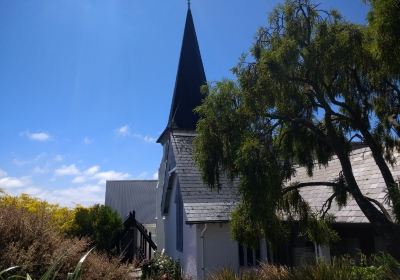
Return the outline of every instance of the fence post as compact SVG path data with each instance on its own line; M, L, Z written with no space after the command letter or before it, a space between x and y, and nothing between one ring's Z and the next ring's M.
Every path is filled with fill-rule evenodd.
M150 243L152 240L152 235L150 230L149 232L149 236L150 242L148 244L148 249L149 257L149 261L151 258L151 253L152 247L151 249Z

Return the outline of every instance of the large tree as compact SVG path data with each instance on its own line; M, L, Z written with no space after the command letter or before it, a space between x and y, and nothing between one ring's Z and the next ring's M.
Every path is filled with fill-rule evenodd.
M256 40L251 49L251 56L243 57L234 71L238 81L221 81L207 87L207 96L204 102L197 110L201 117L197 129L198 135L195 141L196 160L202 172L203 178L211 187L218 187L221 173L240 180L241 202L233 216L233 228L235 237L249 242L264 236L271 240L282 236L286 225L281 218L302 220L300 230L319 243L328 242L334 235L324 221L328 219L326 208L335 201L340 205L345 205L348 195L352 196L375 229L377 233L393 239L398 230L397 223L400 219L400 189L389 167L394 161L393 152L400 147L393 119L400 95L398 68L390 66L390 59L383 66L374 29L376 24L368 26L353 24L343 19L337 11L324 11L308 0L288 0L271 13L268 26L259 30ZM388 192L387 198L394 212L393 219L382 204L362 193L353 173L350 154L355 141L361 141L371 149L372 155L385 181ZM295 164L305 167L311 176L315 166L327 165L333 156L337 156L342 168L335 181L311 183L304 182L287 185L295 173ZM312 212L299 193L302 187L319 185L332 187L334 193L328 200L320 214ZM376 22L377 12L369 17ZM329 234L321 236L321 230Z

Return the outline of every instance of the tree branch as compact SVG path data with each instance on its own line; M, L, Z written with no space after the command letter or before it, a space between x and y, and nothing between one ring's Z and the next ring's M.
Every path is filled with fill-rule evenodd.
M302 125L307 128L308 128L314 132L317 136L324 140L328 143L330 143L328 137L312 122L306 119L302 118L294 118L286 116L283 116L275 114L268 114L267 112L267 116L272 118L275 119L282 120L290 123L290 122Z
M378 201L369 197L365 196L364 196L367 200L375 204L381 211L386 217L389 221L392 221L392 219L390 215L383 205Z
M352 140L357 137L358 138L362 141L364 141L364 138L359 134L357 133L353 135L348 141L348 143L351 143Z
M332 204L333 199L335 198L337 194L335 193L333 193L325 202L322 206L321 210L320 211L321 218L323 219L327 213L330 209Z
M326 182L320 181L322 182L312 182L298 183L294 183L287 187L282 190L282 194L285 194L291 191L306 187L315 186L327 186L332 187L339 186L340 188L340 184L333 182Z

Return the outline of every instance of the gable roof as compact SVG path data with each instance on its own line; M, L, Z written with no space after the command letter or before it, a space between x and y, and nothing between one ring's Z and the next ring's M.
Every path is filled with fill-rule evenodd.
M188 223L215 222L222 222L230 220L232 211L239 201L238 187L239 183L237 180L232 182L224 176L221 180L221 191L212 190L203 182L200 172L193 159L193 141L196 134L185 132L176 132L171 134L171 141L176 162L176 172L179 179L181 192ZM380 202L392 215L390 206L385 201L385 197L387 192L385 183L379 170L376 165L369 148L364 147L353 151L350 156L354 174L356 179L363 194ZM341 166L338 158L334 156L327 167L315 167L312 178L308 176L305 168L299 166L296 170L296 175L291 182L304 182L333 181L338 175L341 170ZM331 208L328 212L336 217L336 222L341 223L368 223L368 219L364 215L353 198L350 195L346 206L340 209L336 203L332 203ZM332 193L331 187L323 186L304 187L299 191L303 197L314 211L320 211L322 206ZM399 179L400 175L400 165L396 165L390 168L394 177ZM399 161L400 156L396 155Z
M156 211L156 190L157 180L124 180L120 181L106 181L106 190L105 205L109 206L117 212L123 220L128 216L129 212L135 211L136 219L143 224L150 224L155 223Z
M390 206L385 201L385 197L387 193L387 189L383 178L373 158L369 148L361 148L352 151L350 158L355 178L363 194L368 197L372 198L383 204L391 215ZM291 182L305 182L332 181L338 177L339 173L342 169L338 158L334 157L326 168L325 167L315 168L313 173L313 177L308 176L305 168L297 168L296 175ZM336 217L336 222L341 223L368 223L368 219L364 215L353 198L349 195L347 206L340 209L334 201L328 213ZM319 211L327 199L332 195L331 187L321 186L315 187L306 187L301 189L300 192L303 197L315 211ZM395 179L400 176L400 165L396 165L390 168ZM399 155L396 155L398 160L400 160Z
M203 98L200 87L206 83L206 78L200 52L194 25L191 11L189 7L187 14L181 50L175 85L167 128L175 128L191 130L195 129L199 116L193 112L193 109L200 105Z
M225 222L230 220L231 212L237 204L239 200L238 191L238 181L233 182L224 176L221 179L221 190L211 190L202 180L200 171L193 160L193 147L194 133L180 132L172 132L170 136L176 163L176 174L178 177L184 208L186 215L186 223L217 222Z

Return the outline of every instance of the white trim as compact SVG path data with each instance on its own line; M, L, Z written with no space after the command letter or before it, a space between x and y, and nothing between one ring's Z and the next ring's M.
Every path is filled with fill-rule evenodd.
M176 165L175 167L168 171L169 175L170 175L175 172L177 168L176 169Z

